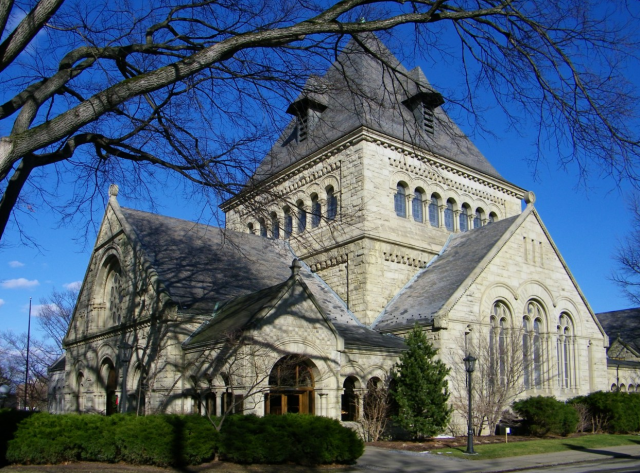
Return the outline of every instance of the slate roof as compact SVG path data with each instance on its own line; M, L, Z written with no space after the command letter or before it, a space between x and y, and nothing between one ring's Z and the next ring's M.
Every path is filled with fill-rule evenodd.
M627 344L636 351L640 351L640 308L629 309L599 313L595 315L608 336L612 340L619 337L623 342Z
M217 304L276 285L286 280L291 272L289 267L294 256L286 243L257 236L125 208L120 209L142 246L145 257L157 272L160 279L172 298L184 313L212 313Z
M53 364L48 367L48 372L51 373L51 372L64 371L66 368L66 355L63 354L63 355L58 358Z
M413 326L416 322L431 324L437 313L447 302L492 249L520 216L514 216L467 232L454 234L437 257L400 291L374 323L373 328L382 331Z
M296 134L296 122L294 118L259 166L249 184L255 184L270 177L294 163L362 126L367 127L427 150L495 178L505 181L476 147L439 106L435 108L435 134L429 135L417 129L414 115L402 102L419 93L437 94L418 67L409 72L373 33L357 36L364 47L353 37L323 77L311 76L301 94L294 103L307 99L326 108L321 115L320 121L311 129L306 140L298 142ZM386 65L371 56L365 48L384 58Z
M275 301L286 287L291 274L290 268L294 255L286 242L275 240L126 208L119 208L126 222L134 232L147 260L154 268L173 301L177 303L182 313L201 314L215 314L214 318L204 323L185 343L185 347L218 340L227 334L243 329L252 322L257 314ZM402 349L404 342L396 337L384 336L362 325L330 287L302 261L299 276L321 310L344 338L347 345Z

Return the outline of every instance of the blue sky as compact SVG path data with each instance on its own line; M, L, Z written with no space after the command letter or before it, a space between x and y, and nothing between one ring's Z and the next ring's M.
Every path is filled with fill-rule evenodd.
M559 169L553 150L544 151L545 159L534 169L528 159L536 153L529 135L508 130L499 116L490 111L487 122L495 136L471 136L474 142L498 171L509 181L536 194L536 207L572 272L595 312L623 309L631 306L610 278L616 266L612 258L618 241L629 232L631 221L625 194L625 186L619 187L613 180L594 173L584 182L580 182L575 169ZM25 231L36 239L40 248L22 245L14 228L8 231L5 243L0 249L0 330L26 331L29 299L33 300L35 315L41 298L48 296L54 288L59 290L82 282L91 253L95 231L90 228L88 244L84 245L76 240L83 232L82 228L60 227L57 218L43 209L35 209L32 219L21 220ZM210 216L176 196L168 197L158 192L159 213L191 220L210 221ZM431 70L428 65L420 64L435 87L440 83L450 85L445 66ZM127 189L121 188L118 198L120 205L147 210L148 206L127 200ZM107 195L107 188L99 190ZM415 64L404 64L410 68ZM458 123L464 129L464 123Z

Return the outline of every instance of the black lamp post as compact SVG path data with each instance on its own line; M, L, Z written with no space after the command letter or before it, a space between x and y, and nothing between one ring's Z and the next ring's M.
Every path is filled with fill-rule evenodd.
M469 354L463 359L465 365L465 369L468 374L468 430L467 447L466 454L475 454L473 446L473 435L472 412L472 374L475 369L476 358Z
M121 360L123 364L123 376L121 398L121 413L127 413L127 385L128 365L130 361L132 354L133 350L133 346L124 341L119 346L121 353Z

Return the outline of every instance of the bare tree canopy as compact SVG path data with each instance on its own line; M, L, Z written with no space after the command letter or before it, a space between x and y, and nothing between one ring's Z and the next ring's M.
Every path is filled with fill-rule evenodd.
M637 193L630 205L632 219L632 225L630 233L618 244L614 258L619 269L612 276L613 281L617 283L628 300L637 305L640 305L640 197Z
M48 338L50 338L56 346L59 357L63 352L62 341L68 329L78 297L79 291L75 289L68 289L61 291L54 289L48 297L40 299L40 304L38 316L38 325Z
M20 213L48 205L65 219L80 211L91 212L91 201L108 182L118 182L144 198L152 187L165 185L169 176L180 175L187 186L204 187L215 203L237 193L285 120L283 104L295 97L309 74L325 69L349 35L374 31L394 31L431 61L439 61L455 50L460 60L454 71L467 85L460 96L446 98L469 112L480 126L477 94L487 92L514 125L537 129L539 148L552 149L562 164L576 163L581 171L593 165L619 179L638 180L638 150L635 96L622 71L633 45L634 14L617 10L627 6L577 0L550 2L507 0L430 0L416 1L366 0L318 1L284 0L204 0L192 3L184 0L162 0L153 2L50 0L31 2L0 0L0 73L3 86L0 109L0 180L3 194L0 203L0 239L10 222L20 229ZM59 189L72 190L69 203L56 200Z

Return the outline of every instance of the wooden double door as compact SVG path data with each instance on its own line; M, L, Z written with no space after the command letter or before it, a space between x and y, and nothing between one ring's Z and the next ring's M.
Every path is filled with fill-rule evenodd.
M314 414L314 390L297 390L295 391L281 391L271 392L265 395L265 414L270 414L281 415L289 413Z

